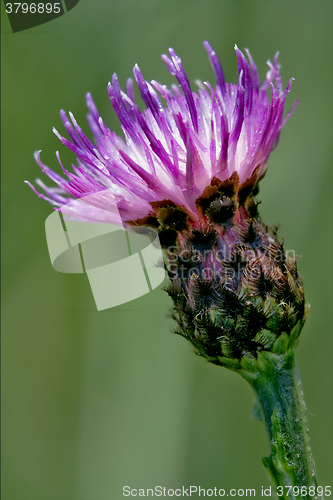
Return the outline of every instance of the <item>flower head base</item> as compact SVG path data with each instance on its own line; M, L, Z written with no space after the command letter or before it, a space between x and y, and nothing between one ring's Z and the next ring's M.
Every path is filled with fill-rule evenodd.
M175 303L175 316L179 325L179 333L192 342L198 353L214 363L237 368L242 358L255 358L262 349L283 352L295 343L304 321L305 307L302 283L297 273L295 257L286 257L274 231L262 224L257 209L258 183L265 173L267 159L278 141L281 129L293 110L283 119L284 103L292 81L283 92L276 55L264 82L260 86L256 66L247 50L248 62L242 52L236 47L239 78L237 84L226 84L220 61L208 42L204 42L216 79L216 87L198 81L199 93L192 92L180 59L172 48L162 58L171 74L177 78L180 88L174 84L170 89L154 81L146 82L137 64L132 71L147 109L141 112L135 103L132 79L127 80L126 93L121 90L115 73L108 87L108 93L123 130L125 141L107 128L94 105L91 95L87 93L88 120L96 145L86 137L70 112L71 124L63 110L60 114L71 141L56 133L61 141L77 155L78 166L72 165L74 173L64 170L58 152L57 158L68 180L64 179L42 163L38 152L35 158L43 171L57 184L58 188L48 188L39 179L37 183L45 190L45 195L37 194L68 214L84 220L115 223L115 213L119 214L126 227L144 226L156 229L166 256L166 265L171 281L168 291ZM68 203L75 198L84 199L89 194L89 205ZM110 200L109 189L115 194ZM160 96L167 102L165 108ZM271 99L266 95L269 88Z

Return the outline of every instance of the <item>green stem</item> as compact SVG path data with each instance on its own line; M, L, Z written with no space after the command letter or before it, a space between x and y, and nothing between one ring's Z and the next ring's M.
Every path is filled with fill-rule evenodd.
M263 459L264 465L269 472L277 488L278 497L288 500L293 499L316 499L321 498L321 488L317 489L316 472L311 450L309 443L308 430L306 425L305 408L300 376L296 365L293 350L289 349L285 354L277 354L262 352L258 357L257 362L242 362L241 374L251 385L260 404L261 418L266 424L271 445L271 454Z

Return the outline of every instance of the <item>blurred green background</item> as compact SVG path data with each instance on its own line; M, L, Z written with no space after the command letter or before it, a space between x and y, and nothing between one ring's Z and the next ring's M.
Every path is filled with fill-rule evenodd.
M2 3L2 237L3 310L2 323L2 500L121 500L123 486L147 488L159 485L169 488L196 485L206 488L257 488L271 485L260 459L270 451L263 423L250 419L253 397L250 386L238 375L209 364L192 353L191 345L169 332L174 323L166 316L172 304L165 292L159 289L130 303L97 313L86 275L63 275L52 270L45 241L44 223L52 208L37 198L23 182L41 175L31 153L42 148L42 160L51 167L56 165L54 151L59 149L67 166L75 159L50 131L53 125L62 130L58 110L71 111L86 131L84 94L90 90L109 128L121 132L107 95L106 85L116 71L123 87L137 61L145 77L169 84L173 81L160 57L171 45L178 52L190 79L214 80L202 41L208 39L220 57L228 81L236 81L237 73L233 44L250 49L263 79L267 61L279 49L284 85L292 77L296 78L287 101L287 110L299 98L299 106L281 134L280 144L270 158L268 173L261 186L261 215L266 224L281 224L280 237L284 237L285 247L296 251L308 301L313 309L301 336L296 355L303 380L310 434L320 485L332 485L333 456L332 237L332 1L261 1L83 0L68 14L42 26L12 35Z

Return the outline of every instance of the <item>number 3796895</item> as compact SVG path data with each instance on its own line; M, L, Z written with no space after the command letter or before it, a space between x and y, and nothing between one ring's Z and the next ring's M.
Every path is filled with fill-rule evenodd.
M5 4L6 8L6 13L9 14L16 13L14 14L21 13L25 14L28 13L33 14L37 13L39 14L48 13L46 14L54 13L56 14L61 12L61 2L51 3L52 2L44 3L30 3L32 4L24 3L16 3L9 2Z

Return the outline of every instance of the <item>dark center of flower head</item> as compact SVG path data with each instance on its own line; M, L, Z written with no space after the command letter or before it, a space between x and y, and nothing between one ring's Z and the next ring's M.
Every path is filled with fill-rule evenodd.
M257 214L256 208L258 204L254 197L258 192L258 180L255 175L240 186L238 173L234 172L230 177L224 181L214 177L209 184L195 201L197 212L196 219L191 215L184 206L180 206L170 199L166 199L158 202L149 202L152 209L146 217L131 221L127 221L128 224L136 226L147 226L158 230L161 245L164 249L174 244L179 234L186 233L193 241L198 240L207 242L215 231L214 227L226 228L234 225L238 226L240 219L246 217L255 218ZM250 237L251 233L252 227L248 231ZM239 214L234 221L235 215Z

